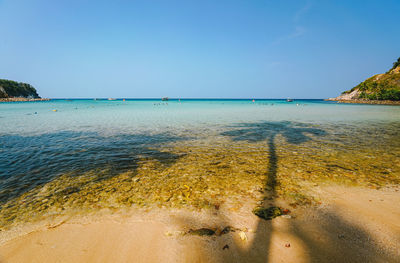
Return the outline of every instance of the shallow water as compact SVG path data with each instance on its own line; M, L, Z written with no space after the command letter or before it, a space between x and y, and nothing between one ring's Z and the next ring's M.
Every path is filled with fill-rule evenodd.
M269 196L282 196L294 203L307 204L316 201L310 193L314 184L335 183L379 187L400 182L400 106L340 104L315 100L301 100L290 103L283 100L172 100L165 102L158 100L53 100L45 102L0 103L0 224L5 226L14 223L28 221L50 213L57 214L68 213L73 210L91 211L106 208L116 209L133 205L178 207L187 206L198 208L218 206L228 200L239 203L243 196L259 199Z

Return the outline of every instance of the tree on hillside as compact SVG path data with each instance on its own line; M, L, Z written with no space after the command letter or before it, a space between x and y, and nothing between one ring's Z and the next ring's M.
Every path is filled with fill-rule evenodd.
M392 69L396 68L396 67L400 66L400 57L399 57L396 62L393 63L393 65Z

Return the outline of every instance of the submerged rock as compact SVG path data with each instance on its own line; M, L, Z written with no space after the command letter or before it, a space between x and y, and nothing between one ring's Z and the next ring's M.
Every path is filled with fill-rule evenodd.
M256 207L253 211L253 213L257 216L266 220L270 220L276 217L283 215L281 208L273 206L272 206L268 208L258 207Z

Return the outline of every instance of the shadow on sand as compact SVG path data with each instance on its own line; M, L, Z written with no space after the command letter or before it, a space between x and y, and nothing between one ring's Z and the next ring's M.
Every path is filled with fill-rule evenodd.
M318 219L315 219L315 224L306 226L296 219L286 220L286 234L290 235L292 239L300 240L301 246L301 253L295 252L291 257L283 255L294 247L289 248L273 239L273 233L279 235L282 229L274 229L273 220L258 219L254 232L253 238L246 243L242 242L235 233L231 235L224 235L202 243L198 247L198 261L195 260L191 262L268 262L275 257L274 261L281 262L285 259L289 262L395 262L394 258L383 254L381 250L371 242L370 235L358 226L348 223L333 211L316 213ZM312 140L313 136L323 136L327 134L324 130L312 127L301 123L284 121L278 122L244 123L236 125L232 129L221 134L229 137L234 141L259 142L265 141L269 148L269 166L266 171L267 179L265 183L265 194L260 201L260 206L267 207L275 205L276 195L275 188L277 183L276 178L278 170L278 157L276 151L275 138L280 134L288 143L297 145ZM231 225L229 217L216 211L218 227ZM180 224L188 226L193 225L203 225L207 226L207 222L199 222L194 218L181 218ZM279 253L282 255L276 255L272 253Z
M269 192L269 196L265 196L261 201L260 207L266 207L271 204L273 204L276 197L276 180L278 168L278 157L276 151L275 139L278 135L282 135L288 143L295 144L299 144L304 143L312 139L309 135L320 136L326 135L324 130L313 128L301 123L295 123L287 121L282 121L280 122L243 123L236 126L236 129L222 133L222 135L231 137L233 141L241 141L254 142L267 141L269 152L269 166L266 173L267 177L267 181L265 183L265 190ZM248 259L253 262L268 262L269 255L268 251L271 244L272 225L270 220L265 222L260 220L255 230L255 236L247 251L243 251L238 248L239 258ZM250 260L249 254L257 250L257 257ZM268 205L265 199L268 197Z

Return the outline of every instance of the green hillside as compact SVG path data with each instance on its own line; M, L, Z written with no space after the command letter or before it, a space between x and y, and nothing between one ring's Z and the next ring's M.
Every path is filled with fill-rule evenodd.
M32 98L40 98L35 88L29 84L25 83L17 82L9 80L4 79L0 79L0 98L13 98L17 97Z
M398 60L393 63L393 67L387 72L383 74L378 74L369 78L352 89L343 93L344 94L348 94L356 91L358 99L379 100L400 100L400 57Z

